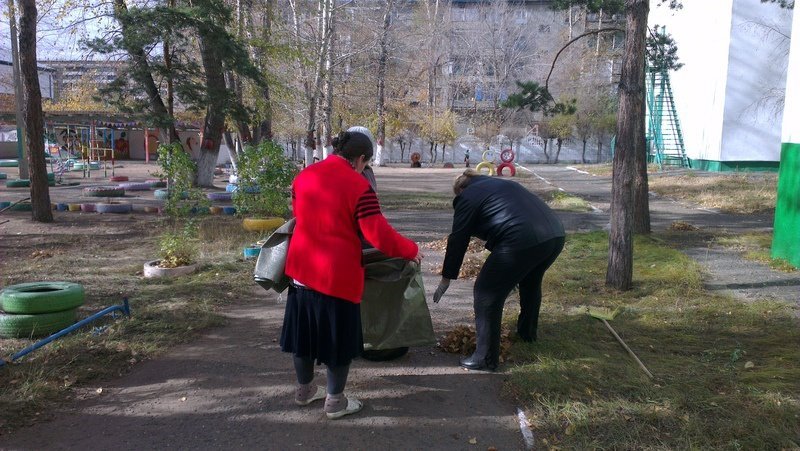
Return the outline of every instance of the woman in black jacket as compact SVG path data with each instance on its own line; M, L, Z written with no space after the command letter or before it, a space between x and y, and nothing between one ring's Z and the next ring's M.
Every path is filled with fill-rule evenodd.
M476 171L469 169L456 179L454 186L455 194L453 228L448 240L441 281L434 295L434 302L438 302L449 286L450 280L457 278L471 235L486 241L486 249L491 251L478 276L473 289L477 344L474 354L461 360L461 367L479 370L495 370L499 363L501 323L505 300L515 286L519 284L520 308L516 331L522 340L535 341L541 298L541 284L545 272L557 258L564 246L565 234L563 226L549 207L538 197L516 182L479 175Z

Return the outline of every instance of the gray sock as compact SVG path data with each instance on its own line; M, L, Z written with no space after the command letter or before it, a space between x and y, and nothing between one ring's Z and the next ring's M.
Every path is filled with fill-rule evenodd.
M299 402L304 402L308 400L316 393L317 387L312 383L307 384L299 384L296 389L295 394L295 400Z
M328 394L325 401L324 411L327 413L332 413L340 411L346 408L347 404L347 399L343 392L336 395Z

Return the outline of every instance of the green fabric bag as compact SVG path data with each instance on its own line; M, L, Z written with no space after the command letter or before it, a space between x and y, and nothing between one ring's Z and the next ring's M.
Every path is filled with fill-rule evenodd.
M374 249L366 249L363 253L363 260L365 271L365 287L361 305L361 316L365 350L381 350L417 346L433 346L436 342L430 314L426 302L423 280L419 265L413 262L398 258L389 258Z

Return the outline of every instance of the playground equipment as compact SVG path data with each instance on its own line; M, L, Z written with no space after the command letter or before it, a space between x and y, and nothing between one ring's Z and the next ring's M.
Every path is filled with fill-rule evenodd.
M420 168L421 166L421 155L419 152L415 152L410 155L411 165L412 168Z
M498 176L502 176L502 173L505 168L509 168L509 175L513 177L516 173L515 163L514 165L515 154L513 150L509 148L502 151L500 156L502 163L497 167L496 172Z
M105 177L109 176L109 169L113 177L115 173L115 148L119 131L113 128L99 127L93 122L88 126L78 126L66 125L58 134L63 142L63 146L58 146L50 150L51 163L53 171L62 175L67 171L83 171L83 178L90 178L92 170L98 170L102 167ZM52 135L56 135L54 125ZM127 140L124 146L127 150Z
M647 132L646 137L650 153L649 157L651 161L656 163L662 169L666 166L689 168L689 162L685 152L683 137L674 102L668 71L669 70L649 70L646 76Z
M493 161L493 151L487 150L482 153L482 162L476 165L476 171L480 172L484 169L488 170L488 175L492 176L496 175L496 167Z

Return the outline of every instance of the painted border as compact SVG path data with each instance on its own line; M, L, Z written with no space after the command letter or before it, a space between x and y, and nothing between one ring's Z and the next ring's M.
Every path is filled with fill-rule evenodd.
M713 172L778 172L780 164L778 161L722 161L695 159L689 158L689 168Z

